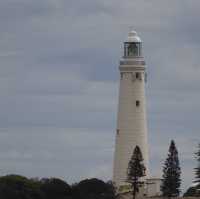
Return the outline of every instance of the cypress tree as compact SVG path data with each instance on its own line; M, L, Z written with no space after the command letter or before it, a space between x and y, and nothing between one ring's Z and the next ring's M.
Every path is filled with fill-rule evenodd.
M195 154L196 155L196 159L198 163L197 167L193 170L195 170L195 181L194 182L199 184L200 186L200 145L199 143L198 150Z
M139 191L139 187L144 183L140 181L141 176L142 177L145 176L145 171L146 169L143 163L143 157L140 149L139 146L136 146L134 150L133 154L130 160L128 165L127 176L127 182L130 183L132 190L133 199L137 198L136 197L136 195Z
M181 171L180 165L179 163L178 152L175 145L175 143L172 139L169 149L169 151L167 159L165 161L163 169L163 177L162 181L161 190L163 194L163 196L170 198L179 196L180 192L181 178L180 179Z

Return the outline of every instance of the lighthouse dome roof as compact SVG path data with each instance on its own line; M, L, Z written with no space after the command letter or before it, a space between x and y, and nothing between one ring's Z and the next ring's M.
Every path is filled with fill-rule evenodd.
M138 36L136 31L132 30L130 30L128 36L128 42L142 42L139 36Z

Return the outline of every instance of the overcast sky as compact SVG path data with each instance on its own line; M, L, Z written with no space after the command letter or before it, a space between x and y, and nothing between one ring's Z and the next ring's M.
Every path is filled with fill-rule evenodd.
M193 169L196 165L194 154L199 140L200 126L200 29L199 23L200 17L200 0L194 0L103 0L0 0L0 161L0 175L15 173L31 177L59 177L71 183L90 177L98 177L106 180L111 179L115 136L118 95L119 72L118 70L119 60L122 55L122 45L127 36L129 27L133 26L143 40L145 59L148 67L147 98L147 105L151 175L156 176L161 175L163 162L167 156L168 147L171 139L175 139L179 152L182 168L183 188L189 186L193 179Z

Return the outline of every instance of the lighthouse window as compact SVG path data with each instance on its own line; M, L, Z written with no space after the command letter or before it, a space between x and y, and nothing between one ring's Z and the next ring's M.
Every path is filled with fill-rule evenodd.
M127 57L135 57L140 56L141 52L141 43L137 42L125 42L124 45L124 56Z
M136 102L136 107L139 107L140 105L140 101L138 99Z
M142 80L142 73L140 72L136 72L135 77L136 75L136 79Z
M123 73L120 73L121 81L123 78Z

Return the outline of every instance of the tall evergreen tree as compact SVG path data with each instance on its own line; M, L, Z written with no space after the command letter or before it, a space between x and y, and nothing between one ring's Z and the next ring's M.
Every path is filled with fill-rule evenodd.
M163 196L168 197L175 197L179 196L180 192L181 178L181 170L179 162L178 153L177 149L175 145L175 143L172 139L169 149L169 151L168 156L164 164L163 171L163 177L162 181L161 190L163 194Z
M137 198L136 197L136 195L139 191L139 187L144 183L140 181L140 178L144 176L145 176L145 171L146 169L143 163L143 157L140 149L139 146L136 146L134 150L133 154L130 160L128 165L127 176L127 182L131 184L133 199Z
M195 169L195 181L194 182L199 184L200 186L200 145L199 143L198 150L196 153L195 152L197 163L198 161L197 166Z

